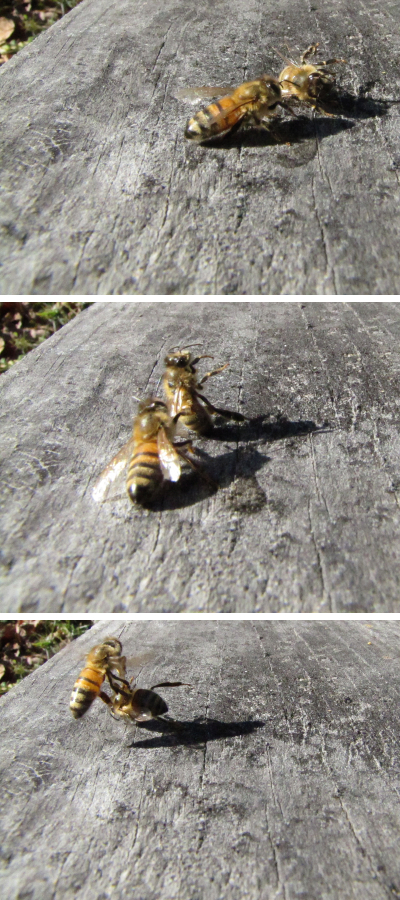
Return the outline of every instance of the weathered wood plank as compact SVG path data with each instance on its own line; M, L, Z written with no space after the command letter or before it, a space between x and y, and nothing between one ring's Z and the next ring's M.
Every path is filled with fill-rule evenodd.
M400 292L398 257L400 234L398 37L400 9L394 2L380 6L373 0L319 0L318 7L308 7L300 0L223 0L194 3L189 0L141 0L132 7L131 0L84 2L0 70L3 134L0 152L3 184L1 261L2 292L16 294L395 294ZM283 51L287 41L297 54L317 39L326 55L347 58L339 76L342 87L357 99L342 118L285 116L278 143L265 133L238 135L215 147L194 146L183 138L185 121L196 109L175 97L187 85L239 83L268 71L278 75L283 64L273 48ZM395 100L387 109L380 101Z
M400 566L399 515L400 456L399 435L400 304L394 303L201 303L97 303L1 378L2 458L1 611L16 613L58 612L191 611L399 611ZM246 413L251 421L242 428L228 424L217 428L214 439L195 442L210 457L202 463L221 486L213 494L193 475L166 489L157 508L151 511L131 505L123 490L118 500L95 505L90 494L96 477L129 436L138 398L155 389L163 370L163 356L170 347L201 341L203 352L213 353L216 363L231 362L228 370L206 384L209 400Z
M398 710L400 690L399 623L311 622L272 623L160 622L152 623L102 623L23 682L2 700L1 733L2 900L60 900L70 895L85 900L134 896L143 900L190 900L207 897L211 900L291 900L296 897L320 900L388 900L400 892L398 837L400 827ZM128 654L152 650L155 656L142 667L140 682L144 687L164 679L191 681L192 687L169 690L170 713L184 724L181 735L157 724L138 729L114 721L99 700L80 722L72 719L68 707L70 690L82 664L81 652L110 632L119 635Z

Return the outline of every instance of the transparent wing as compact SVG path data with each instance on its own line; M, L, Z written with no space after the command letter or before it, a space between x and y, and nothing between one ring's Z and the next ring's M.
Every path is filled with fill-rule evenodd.
M170 404L169 413L172 419L180 412L183 407L183 400L182 389L178 387L175 391L173 398Z
M153 650L143 651L142 653L136 654L133 656L127 657L127 665L138 668L143 666L147 662L153 660L157 655L157 651Z
M158 447L160 464L164 477L168 480L175 482L179 480L181 473L181 461L179 455L169 439L164 429L160 429L158 436Z
M126 662L127 668L139 670L148 662L153 660L158 655L155 650L147 651L130 656L126 656L123 649L122 655L126 657ZM79 655L79 660L84 660L88 654L88 649ZM130 671L127 675L127 679L131 677ZM118 638L118 639L123 641L123 635ZM100 645L101 641L99 638L98 642Z
M295 61L289 57L284 56L277 48L273 47L272 49L276 52L279 57L287 64L285 65L297 65ZM286 49L290 52L291 52L289 47L287 46L289 45L285 45Z
M123 473L133 450L133 438L131 438L121 449L105 468L96 481L92 491L92 497L95 502L101 502L106 499L110 491L111 486L117 481Z
M231 113L235 111L239 110L239 115L242 119L244 117L247 111L247 107L254 101L249 100L243 103L241 102L231 106L229 110L224 109L219 113L213 117L213 122L217 125L221 124L227 130L226 122L227 112ZM239 121L239 118L236 120Z

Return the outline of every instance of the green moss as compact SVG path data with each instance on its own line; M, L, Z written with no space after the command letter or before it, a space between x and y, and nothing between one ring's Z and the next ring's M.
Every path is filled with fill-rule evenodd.
M93 623L89 621L60 621L56 620L48 621L9 620L0 622L0 695L7 692L24 677L29 674L50 658L60 649L91 627Z

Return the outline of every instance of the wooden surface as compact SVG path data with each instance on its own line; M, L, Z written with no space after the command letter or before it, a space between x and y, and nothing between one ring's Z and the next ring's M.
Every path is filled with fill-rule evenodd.
M242 900L338 900L391 900L400 893L399 708L400 686L399 623L209 622L102 623L24 681L1 701L1 738L2 900L62 900L69 895L85 900L136 898L140 900ZM184 725L179 734L158 724L139 728L115 722L99 700L81 721L73 720L68 707L70 693L88 648L111 631L129 654L152 652L153 658L141 666L139 682L143 687L166 679L190 681L193 687L168 689L169 712Z
M3 192L1 212L1 291L13 294L395 294L400 292L398 249L400 243L399 4L372 0L321 0L313 7L300 0L222 0L215 2L132 0L93 0L83 3L5 65L0 72L2 139L0 152ZM287 42L298 57L312 41L320 41L323 56L347 58L338 75L342 90L347 93L342 118L285 116L275 141L266 133L239 134L214 147L194 146L182 137L186 121L197 109L175 95L191 86L241 83L267 72L278 75L284 65L273 47L284 53Z
M400 449L399 436L400 305L396 303L198 303L96 303L0 379L2 468L1 611L10 613L177 612L399 611L400 553L399 526ZM97 476L130 435L136 403L132 396L142 397L158 386L166 350L200 341L199 351L214 355L213 366L229 361L230 367L205 385L211 402L243 411L250 419L246 425L221 424L212 439L195 442L204 455L202 465L221 486L214 493L192 474L167 487L152 511L131 504L122 485L115 500L96 505L91 492Z

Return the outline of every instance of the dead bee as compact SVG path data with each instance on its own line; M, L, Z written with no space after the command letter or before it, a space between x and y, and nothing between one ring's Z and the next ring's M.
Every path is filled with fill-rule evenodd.
M254 81L243 83L230 94L215 101L201 110L188 120L184 134L187 139L201 142L228 133L235 125L262 125L264 120L270 118L276 114L276 108L283 98L278 80L271 76L266 75Z
M132 680L129 686L125 684L120 687L114 688L115 696L110 702L111 712L114 718L118 718L132 721L136 723L154 719L167 722L170 725L179 727L179 724L170 719L163 719L163 717L168 711L168 706L162 697L155 692L155 688L162 687L167 687L182 686L186 684L181 682L165 682L157 684L149 689L139 688L135 687L135 679Z
M345 63L344 59L331 59L314 64L306 61L317 53L319 44L315 43L309 46L302 55L299 63L284 57L276 50L277 54L289 64L280 72L279 81L282 93L282 97L286 100L297 100L305 103L316 109L321 109L325 112L321 104L325 101L335 99L334 90L336 78L334 73L328 71L327 67L337 63Z
M175 482L179 480L183 461L187 463L206 481L211 483L211 479L191 460L181 448L184 444L174 444L176 422L169 413L166 404L161 400L150 397L139 404L138 413L134 420L132 437L111 461L96 481L92 494L94 500L98 502L104 499L110 486L128 464L127 480L126 484L129 497L132 501L145 502L152 499L165 479ZM186 446L191 450L191 442L185 442Z
M202 358L213 358L207 355L199 356L192 358L189 350L177 350L167 353L164 362L166 368L163 378L163 387L166 395L170 415L175 420L180 422L187 428L200 434L206 434L212 431L212 422L210 414L217 415L239 422L245 421L245 417L241 414L230 410L214 407L210 402L199 390L207 379L223 371L229 364L227 363L205 374L199 382L197 379L196 366Z

